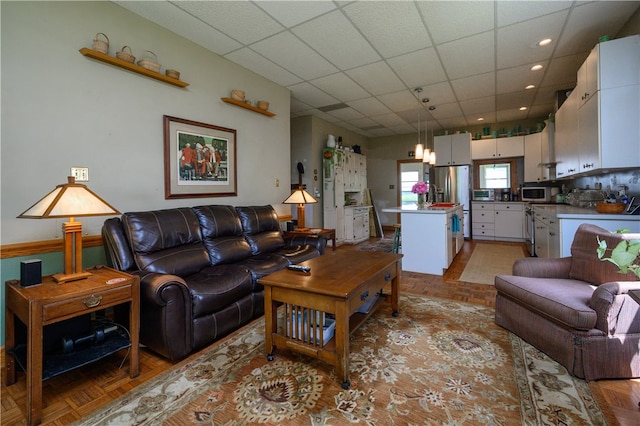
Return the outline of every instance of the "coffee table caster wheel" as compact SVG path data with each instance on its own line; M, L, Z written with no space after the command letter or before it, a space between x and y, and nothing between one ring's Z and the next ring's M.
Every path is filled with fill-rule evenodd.
M341 385L343 389L348 390L350 387L350 381L346 380L348 381L341 382L343 383Z
M397 317L399 316L399 312L397 311L393 311L392 315L393 317Z
M274 354L271 353L267 355L267 360L269 361L273 361L275 358Z

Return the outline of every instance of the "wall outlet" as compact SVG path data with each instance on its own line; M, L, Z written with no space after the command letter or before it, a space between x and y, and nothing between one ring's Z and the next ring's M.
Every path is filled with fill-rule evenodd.
M88 168L84 167L72 167L71 170L71 176L73 176L74 177L76 182L84 182L89 181L89 179L88 172L89 174Z

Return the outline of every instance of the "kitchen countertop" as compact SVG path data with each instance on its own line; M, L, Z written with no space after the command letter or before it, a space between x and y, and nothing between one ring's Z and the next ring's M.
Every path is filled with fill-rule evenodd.
M640 215L614 214L607 214L599 213L593 208L588 208L576 207L564 204L548 205L538 205L534 204L531 206L537 209L542 209L556 215L557 218L562 219L585 219L592 220L596 219L601 220L617 220L640 221Z
M457 204L452 207L427 207L424 209L418 209L416 205L410 205L391 207L382 209L383 212L392 213L399 213L432 214L445 214L462 208L462 204Z

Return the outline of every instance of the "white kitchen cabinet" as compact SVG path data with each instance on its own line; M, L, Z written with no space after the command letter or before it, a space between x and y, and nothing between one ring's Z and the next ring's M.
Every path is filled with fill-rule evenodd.
M349 151L346 152L344 152L344 173L345 179L344 186L346 192L356 192L366 189L366 156Z
M472 202L472 238L480 240L494 240L495 211L494 207L494 203L490 202L485 203L483 202Z
M567 98L555 115L555 135L554 139L555 145L556 178L564 178L578 173L579 168L578 147L578 111L577 107L578 97L578 93L575 89Z
M551 171L551 164L554 160L553 149L554 123L549 122L541 132L524 136L524 182L538 182L547 181L553 178Z
M556 115L556 177L561 178L578 173L585 173L614 168L640 167L640 74L640 34L624 38L599 43L591 52L580 68L577 75L578 83L575 89Z
M370 235L369 224L369 211L370 207L353 207L347 206L344 210L344 227L345 233L344 237L346 243L356 244L368 240Z
M593 224L610 231L615 232L621 229L628 229L633 233L640 233L640 222L637 218L637 216L633 217L622 215L618 215L613 219L600 219L597 214L589 218L558 218L559 232L559 257L566 257L571 255L571 246L576 232L579 226L584 223L588 223Z
M459 134L436 136L434 138L434 149L436 156L436 166L467 165L472 163L471 150L471 133L459 133Z
M520 203L498 203L496 202L494 207L495 211L494 234L496 240L524 240L524 205Z
M556 258L560 257L560 238L559 223L555 213L549 209L534 207L535 223L535 251L537 256L543 258Z
M489 159L515 157L524 156L524 136L514 136L516 137L511 137L492 139L485 139L473 140L471 146L471 151L472 159Z

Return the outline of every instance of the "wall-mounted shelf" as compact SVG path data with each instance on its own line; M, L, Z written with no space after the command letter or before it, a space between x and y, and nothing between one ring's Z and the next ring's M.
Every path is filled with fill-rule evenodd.
M87 48L83 48L79 50L82 55L134 72L160 81L180 87L186 87L190 84L183 81L169 77L159 73L125 61Z
M260 109L251 105L251 104L236 100L231 98L225 97L224 97L220 99L224 102L238 106L267 116L269 117L273 117L277 114L264 110Z

